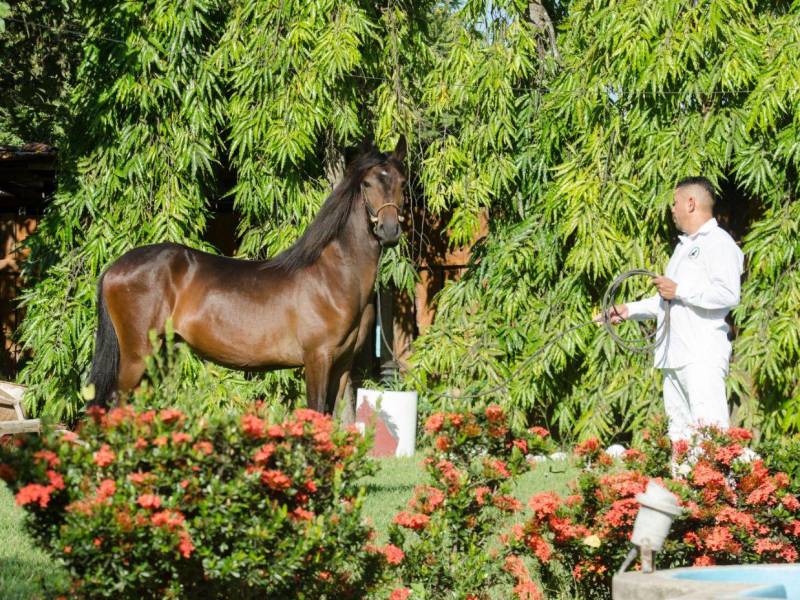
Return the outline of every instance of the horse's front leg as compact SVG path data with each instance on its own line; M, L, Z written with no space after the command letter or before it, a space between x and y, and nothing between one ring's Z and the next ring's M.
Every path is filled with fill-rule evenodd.
M326 404L330 382L331 368L333 364L333 358L330 353L324 352L317 352L312 354L307 355L304 360L305 366L305 375L307 391L307 403L308 407L323 413L326 413Z

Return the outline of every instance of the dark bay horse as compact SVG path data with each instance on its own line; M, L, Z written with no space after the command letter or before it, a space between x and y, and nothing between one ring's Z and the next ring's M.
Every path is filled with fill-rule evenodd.
M228 367L249 370L266 370L304 366L309 407L328 413L343 393L353 359L366 338L374 318L373 296L381 245L394 245L400 238L403 206L405 142L403 137L389 156L372 149L363 152L348 165L342 182L335 188L303 235L286 251L266 261L248 261L213 255L178 244L165 243L134 248L115 261L99 278L97 291L98 327L90 381L95 387L94 403L106 406L137 386L145 372L145 357L151 353L149 330L162 334L169 318L177 335L203 357Z

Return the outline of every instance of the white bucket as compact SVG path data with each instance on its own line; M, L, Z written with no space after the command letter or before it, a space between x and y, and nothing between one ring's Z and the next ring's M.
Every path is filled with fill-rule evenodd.
M376 456L413 456L415 449L417 410L417 393L405 391L383 391L361 388L357 390L355 425L364 433L367 427L375 427L375 439L371 455Z
M647 486L645 493L636 495L636 499L641 505L635 521L634 528L631 538L632 543L641 547L646 546L655 551L660 550L669 532L672 522L683 510L678 504L675 496L665 488L650 480Z

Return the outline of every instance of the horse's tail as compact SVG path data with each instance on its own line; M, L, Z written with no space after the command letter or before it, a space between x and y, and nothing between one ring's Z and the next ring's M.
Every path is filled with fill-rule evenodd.
M103 284L105 273L100 278L97 285L97 302L98 324L95 342L95 349L89 381L94 385L94 399L90 401L90 405L108 406L117 386L120 361L120 352L119 341L109 314L103 294Z

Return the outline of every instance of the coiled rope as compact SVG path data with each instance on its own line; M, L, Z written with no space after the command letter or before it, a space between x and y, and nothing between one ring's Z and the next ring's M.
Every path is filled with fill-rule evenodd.
M664 320L661 327L650 333L639 338L629 339L622 338L615 330L611 320L611 312L616 303L617 292L624 281L635 276L658 277L656 273L642 269L633 269L623 273L613 280L604 294L601 307L603 319L600 324L620 347L634 353L648 352L660 344L668 332L670 315L670 301L666 303ZM431 397L457 400L474 399L490 395L500 391L508 391L508 386L524 368L547 349L572 332L598 323L593 319L568 328L554 336L519 364L515 368L508 377L493 387L473 394L448 393L429 391L425 393ZM376 285L377 303L377 323L382 340L395 362L400 363L385 335L381 313L380 285ZM408 373L423 390L426 386L416 375L412 369Z

